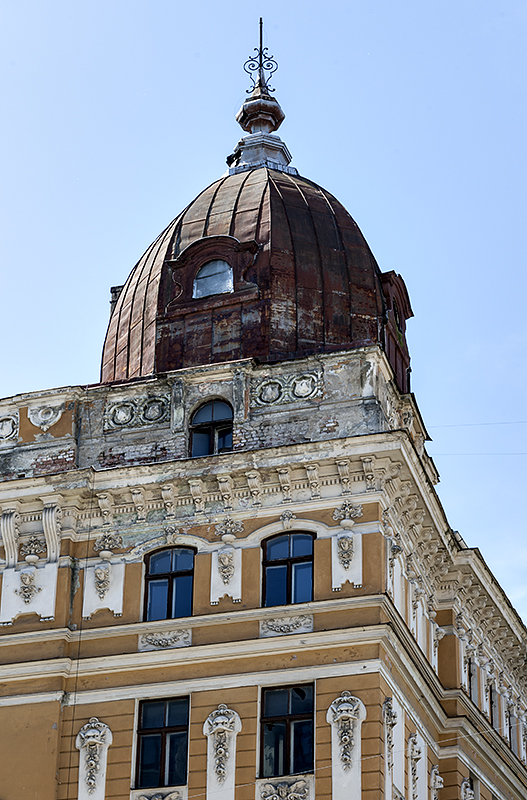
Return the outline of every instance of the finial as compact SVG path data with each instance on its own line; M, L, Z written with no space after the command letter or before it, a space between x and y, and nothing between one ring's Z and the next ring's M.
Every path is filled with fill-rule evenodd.
M230 174L262 166L298 174L295 168L288 166L292 158L285 144L274 133L280 126L284 119L285 115L276 99L270 93L275 91L269 85L270 76L278 69L278 64L263 45L263 21L261 17L259 25L260 30L259 47L254 49L255 55L245 62L244 69L250 77L253 84L252 88L247 90L250 95L236 115L236 119L244 131L250 134L239 141L233 154L227 158Z
M263 18L260 16L259 25L259 48L254 48L256 54L245 62L244 69L252 80L252 87L245 91L250 94L267 94L276 91L270 87L268 82L272 74L278 69L278 65L273 56L268 54L268 48L263 46ZM267 79L265 75L266 71L269 73ZM257 79L253 76L257 73Z

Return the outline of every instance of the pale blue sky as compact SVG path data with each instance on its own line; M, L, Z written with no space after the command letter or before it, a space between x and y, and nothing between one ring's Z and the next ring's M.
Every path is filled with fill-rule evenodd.
M192 4L165 0L3 0L0 4L0 81L2 96L0 245L2 276L0 396L70 384L96 382L108 313L109 285L122 283L141 254L169 220L220 174L241 132L233 118L249 86L242 65L257 43L258 15L264 15L267 45L281 64L273 83L287 117L280 131L301 174L319 182L343 202L364 232L382 270L400 271L407 283L415 315L409 326L413 388L433 441L429 446L442 477L438 490L450 522L471 546L477 546L520 612L527 619L527 553L523 501L527 483L526 336L525 321L527 229L525 222L527 174L526 142L527 0L368 0L241 3L204 1Z

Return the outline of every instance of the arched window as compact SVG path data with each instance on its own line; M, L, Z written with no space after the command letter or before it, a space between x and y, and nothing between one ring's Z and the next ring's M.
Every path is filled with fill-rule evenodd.
M216 400L202 405L191 417L191 456L203 456L218 453L232 451L232 427L233 411L229 404L223 401Z
M293 533L289 534L281 534L264 541L263 548L264 583L263 590L263 603L265 607L306 602L313 600L313 535L306 533Z
M145 603L145 620L149 621L190 616L192 612L193 578L194 562L194 550L186 547L178 547L163 550L152 554L147 558L147 565Z
M224 260L217 259L208 262L198 270L194 280L193 289L193 298L199 298L219 294L234 292L233 273L231 266Z

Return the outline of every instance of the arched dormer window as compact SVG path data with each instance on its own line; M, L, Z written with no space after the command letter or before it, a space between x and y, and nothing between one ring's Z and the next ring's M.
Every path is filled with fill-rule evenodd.
M233 412L231 406L224 401L214 400L203 405L191 416L191 434L190 451L192 457L208 455L232 451L232 428Z
M232 267L225 261L220 259L216 259L208 262L199 269L195 277L193 285L193 298L200 298L219 294L230 293L234 292L233 273Z
M188 547L176 547L159 551L147 556L147 563L144 619L148 621L186 617L192 615L194 557L195 553L193 549Z
M280 534L263 541L263 565L264 569L263 602L264 607L307 602L313 600L313 545L314 535L307 533L297 532L288 534Z

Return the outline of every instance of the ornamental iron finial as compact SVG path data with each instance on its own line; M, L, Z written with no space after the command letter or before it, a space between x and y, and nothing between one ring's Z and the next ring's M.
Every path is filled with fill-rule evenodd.
M245 91L249 94L268 94L275 91L268 83L272 74L278 69L278 65L273 56L268 54L268 48L263 46L263 18L259 19L259 48L254 48L255 54L246 61L244 65L244 69L251 79L253 86ZM265 72L269 73L266 78Z

